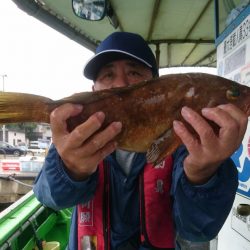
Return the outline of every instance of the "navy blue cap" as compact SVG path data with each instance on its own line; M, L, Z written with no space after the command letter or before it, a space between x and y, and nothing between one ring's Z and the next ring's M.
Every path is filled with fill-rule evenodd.
M146 65L151 68L153 76L158 76L158 69L155 57L152 51L144 39L139 35L133 33L125 32L114 32L101 42L99 46L97 47L95 55L89 60L84 68L83 72L85 77L94 81L100 69L105 65L113 61L121 59L134 59Z

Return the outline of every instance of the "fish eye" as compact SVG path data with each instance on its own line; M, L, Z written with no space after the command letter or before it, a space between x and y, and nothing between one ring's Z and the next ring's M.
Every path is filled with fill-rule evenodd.
M239 88L234 87L234 88L231 89L226 91L226 95L228 100L235 100L240 96L240 92Z

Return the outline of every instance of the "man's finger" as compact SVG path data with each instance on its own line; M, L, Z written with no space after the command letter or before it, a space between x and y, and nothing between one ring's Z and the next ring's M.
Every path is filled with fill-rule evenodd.
M81 105L77 105L66 103L68 104L64 104L58 107L51 113L50 118L51 129L53 133L55 136L68 134L66 120L70 117L75 116L81 112L83 108L83 106Z
M213 121L214 122L219 125L220 129L219 137L226 139L228 137L232 139L233 141L233 138L240 138L244 135L246 127L244 123L244 121L240 121L240 120L244 119L244 113L242 118L238 112L232 112L234 111L229 108L228 110L228 106L226 109L218 107L214 107L216 108L202 109L202 114L208 119Z
M184 125L182 122L178 121L174 121L173 123L173 127L175 132L176 133L178 137L179 136L183 143L186 147L190 154L192 152L196 152L199 150L200 144L199 140L193 135L190 132Z
M75 128L71 133L68 139L68 143L73 145L77 147L81 146L84 142L94 134L102 125L105 118L105 114L102 112L97 112L88 118L88 120L83 123Z
M183 107L181 113L183 117L193 128L197 133L198 134L200 139L201 145L206 145L208 146L213 144L217 141L217 137L213 129L210 125L203 117L193 110L187 107Z
M112 153L117 147L117 143L113 141L111 141L108 143L102 148L89 157L88 158L85 163L86 164L89 166L95 165L99 164L102 160Z
M239 134L242 136L244 136L247 127L248 119L247 115L240 109L234 105L230 104L226 104L228 105L223 105L217 106L221 109L229 113L234 119L234 120L238 121L240 128Z
M99 133L92 137L90 139L84 146L84 153L85 155L89 155L93 154L103 148L107 144L114 139L114 137L120 133L121 131L122 126L121 122L114 122L109 125L109 126Z

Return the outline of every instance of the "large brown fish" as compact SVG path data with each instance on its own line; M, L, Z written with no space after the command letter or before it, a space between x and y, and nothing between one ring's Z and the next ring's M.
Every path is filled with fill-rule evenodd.
M178 74L166 75L159 78L143 82L127 87L117 88L93 92L86 92L75 94L69 97L55 101L47 98L30 94L14 93L1 93L0 98L0 123L35 122L45 122L49 123L49 116L53 109L64 103L72 103L83 104L84 108L81 114L74 117L69 118L67 122L69 131L73 130L75 127L85 121L92 114L98 111L102 111L107 115L102 128L105 127L113 121L121 121L123 125L121 133L117 136L118 146L121 149L138 152L147 152L147 160L155 164L174 151L181 143L173 131L172 124L174 120L183 120L180 113L183 106L188 106L200 113L201 109L205 107L212 107L220 104L233 103L250 117L250 88L224 78L218 76L200 73L189 73L187 74Z

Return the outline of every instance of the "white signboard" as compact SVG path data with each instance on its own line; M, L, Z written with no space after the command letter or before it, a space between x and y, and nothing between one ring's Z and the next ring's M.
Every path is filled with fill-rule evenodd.
M239 82L246 85L250 87L250 15L248 15L224 40L217 48L218 74L229 79ZM239 149L232 157L236 165L239 172L239 182L238 193L239 193L248 198L250 198L250 127L249 122L247 131L245 137L241 146Z
M234 161L238 171L239 183L236 198L231 212L224 226L219 235L218 245L218 249L230 249L227 247L234 245L232 249L238 250L239 249L250 249L250 216L240 216L237 212L237 206L241 203L245 203L250 205L250 120L249 118L248 127L244 139L240 147L232 156L233 161ZM250 87L250 13L242 21L223 41L217 48L217 60L218 74L224 77L241 83Z

